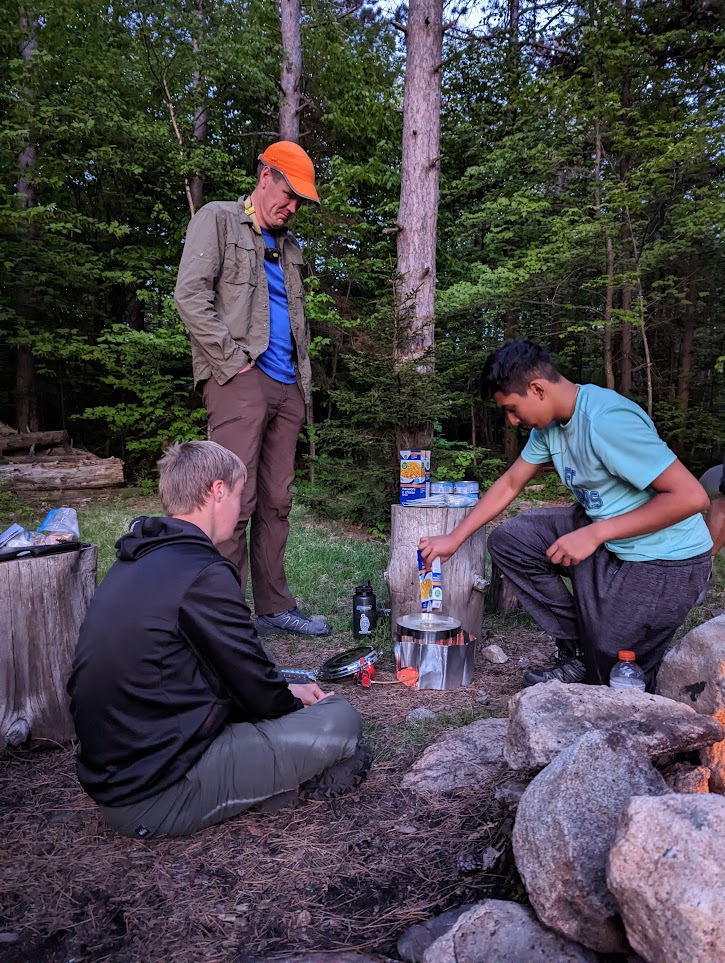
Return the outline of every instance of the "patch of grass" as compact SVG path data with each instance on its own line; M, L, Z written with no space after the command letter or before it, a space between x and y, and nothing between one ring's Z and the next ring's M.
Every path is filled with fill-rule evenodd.
M25 528L34 529L41 521L45 513L23 502L13 491L0 489L0 532L16 523Z
M158 498L137 498L120 497L106 500L77 509L81 537L83 541L98 545L98 582L102 580L115 559L115 542L128 531L131 521L141 515L154 515L161 514L161 507Z

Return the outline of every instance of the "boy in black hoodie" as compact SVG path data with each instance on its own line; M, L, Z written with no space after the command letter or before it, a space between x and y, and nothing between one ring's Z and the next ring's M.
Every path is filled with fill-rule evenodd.
M173 446L159 463L161 500L168 517L139 517L116 545L117 559L94 596L82 626L68 688L79 745L77 768L81 784L119 833L140 837L184 836L255 806L272 809L315 794L335 795L361 782L371 762L370 751L360 744L361 718L346 700L321 690L316 684L287 685L260 643L240 587L238 570L214 547L232 535L247 471L237 456L214 442L188 442Z

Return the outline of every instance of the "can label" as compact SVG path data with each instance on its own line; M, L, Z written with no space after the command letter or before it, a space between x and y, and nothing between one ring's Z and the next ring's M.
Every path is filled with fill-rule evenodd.
M440 494L452 494L455 490L455 483L451 481L431 481L430 486L430 491L431 495Z
M426 612L442 608L443 595L442 591L441 568L440 558L436 558L433 562L430 570L426 572L425 565L421 551L417 550L417 554L421 604L421 611Z
M464 480L454 482L454 492L457 494L466 494L479 496L479 482Z

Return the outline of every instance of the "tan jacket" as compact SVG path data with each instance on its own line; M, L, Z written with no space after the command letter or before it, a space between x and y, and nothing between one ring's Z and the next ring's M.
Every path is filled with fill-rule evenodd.
M254 230L251 219L244 213L244 197L235 202L209 202L198 211L189 224L175 290L175 302L180 316L191 335L194 384L213 376L221 386L268 348L270 318L268 285L264 268L264 239ZM311 370L308 352L309 334L304 313L304 294L301 271L302 253L295 238L288 233L279 238L292 335L296 346L296 365L297 379L306 402L310 401Z

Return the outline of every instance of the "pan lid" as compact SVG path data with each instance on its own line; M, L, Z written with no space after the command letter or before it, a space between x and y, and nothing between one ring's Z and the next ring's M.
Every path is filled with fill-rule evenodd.
M398 628L422 631L443 632L449 633L458 631L461 627L460 620L433 612L419 612L399 617L397 621Z

